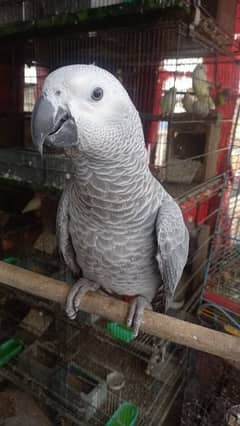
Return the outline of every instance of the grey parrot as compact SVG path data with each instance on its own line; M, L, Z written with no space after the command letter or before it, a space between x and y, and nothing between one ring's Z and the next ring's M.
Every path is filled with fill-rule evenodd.
M131 297L127 325L133 327L134 336L137 335L144 316L144 309L151 309L151 303L160 286L164 285L167 301L166 306L170 303L186 262L188 254L189 238L180 209L176 203L153 176L148 167L143 131L139 115L128 94L117 78L107 71L94 65L73 65L60 68L48 75L44 83L41 96L36 102L32 115L32 133L33 141L41 153L44 145L63 149L66 156L71 159L74 169L73 177L63 192L58 208L57 221L57 235L59 248L66 264L74 274L78 275L81 269L82 275L71 288L66 301L66 313L72 320L76 317L83 296L86 292L101 290L110 295Z

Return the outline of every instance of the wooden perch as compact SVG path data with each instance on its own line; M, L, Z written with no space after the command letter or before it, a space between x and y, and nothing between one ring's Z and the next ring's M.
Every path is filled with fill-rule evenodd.
M145 311L144 321L140 329L147 334L170 340L178 344L202 351L233 361L240 361L240 338L210 329L161 314L149 311ZM70 286L66 283L23 269L0 261L0 283L25 292L38 297L62 304L65 302ZM99 315L107 319L119 322L124 323L127 316L128 308L128 304L115 298L101 295L97 293L89 293L84 296L81 308L85 312Z

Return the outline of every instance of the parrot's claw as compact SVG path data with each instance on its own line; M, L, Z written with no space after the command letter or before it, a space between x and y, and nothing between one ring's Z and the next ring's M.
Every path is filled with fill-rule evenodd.
M137 337L139 330L144 318L144 311L145 309L152 310L152 307L145 297L141 296L137 296L130 302L130 306L128 315L127 320L127 324L129 327L133 327L133 337Z
M80 278L72 287L67 297L65 310L68 317L72 320L76 318L80 305L82 297L88 292L91 291L96 291L99 289L99 285L96 283L88 280L84 278Z

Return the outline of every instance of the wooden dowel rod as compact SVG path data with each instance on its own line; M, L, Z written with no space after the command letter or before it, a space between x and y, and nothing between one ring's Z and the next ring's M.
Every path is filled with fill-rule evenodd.
M240 361L240 338L233 336L184 321L162 314L149 311L145 311L144 320L140 329L147 334L170 340L178 344L202 351L227 359L234 361ZM63 304L65 301L70 285L58 280L53 279L0 261L0 283L25 292L38 297ZM126 319L128 310L128 304L112 297L101 295L97 293L89 293L84 296L81 306L81 309L86 312L98 315L110 320L124 323Z

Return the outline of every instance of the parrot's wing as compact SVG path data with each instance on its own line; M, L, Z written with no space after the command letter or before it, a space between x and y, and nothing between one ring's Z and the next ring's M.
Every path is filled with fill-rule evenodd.
M189 245L189 235L186 227L184 223L182 214L180 208L170 196L167 196L161 206L159 210L156 222L157 242L158 246L157 259L163 282L167 298L169 298L173 295L182 274L185 265L187 261Z
M73 272L72 273L77 275L81 272L76 262L76 258L69 231L69 196L70 184L64 191L59 202L58 207L56 223L56 230L58 246L60 253L69 269Z

